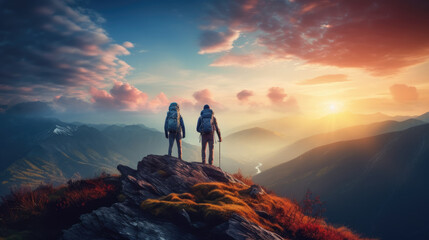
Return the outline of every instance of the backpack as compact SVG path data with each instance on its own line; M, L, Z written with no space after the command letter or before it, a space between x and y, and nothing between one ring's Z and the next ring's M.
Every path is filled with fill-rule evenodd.
M171 103L169 107L169 111L167 113L167 130L170 132L179 132L180 130L180 116L179 105L178 107L177 103Z
M210 109L206 109L201 112L201 123L200 127L201 133L205 133L205 134L214 132L213 131L213 111Z

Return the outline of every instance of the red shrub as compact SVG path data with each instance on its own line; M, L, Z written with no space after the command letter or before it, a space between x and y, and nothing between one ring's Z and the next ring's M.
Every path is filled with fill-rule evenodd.
M246 176L248 177L243 176L242 171L241 173L241 169L238 169L238 172L233 174L232 175L232 176L246 184L249 185L249 186L254 184L252 180L251 176Z

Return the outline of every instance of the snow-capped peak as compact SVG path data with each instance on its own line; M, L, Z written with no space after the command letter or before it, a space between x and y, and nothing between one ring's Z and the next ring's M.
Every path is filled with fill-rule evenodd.
M60 135L64 135L71 136L73 135L73 131L74 131L72 127L68 126L64 126L56 125L56 127L53 131L54 134Z

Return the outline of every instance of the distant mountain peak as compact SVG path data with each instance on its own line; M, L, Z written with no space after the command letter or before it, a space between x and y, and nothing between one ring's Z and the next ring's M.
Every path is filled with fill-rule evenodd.
M56 125L55 129L53 131L54 134L59 135L72 136L76 129L74 127L70 126L64 126Z

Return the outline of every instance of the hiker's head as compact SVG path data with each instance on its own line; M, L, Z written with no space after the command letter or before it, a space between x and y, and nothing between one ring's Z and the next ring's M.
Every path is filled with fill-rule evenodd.
M205 106L204 104L204 109L210 109L210 107L207 103Z
M172 102L169 107L169 109L170 109L174 108L178 110L179 109L179 105L175 102Z

